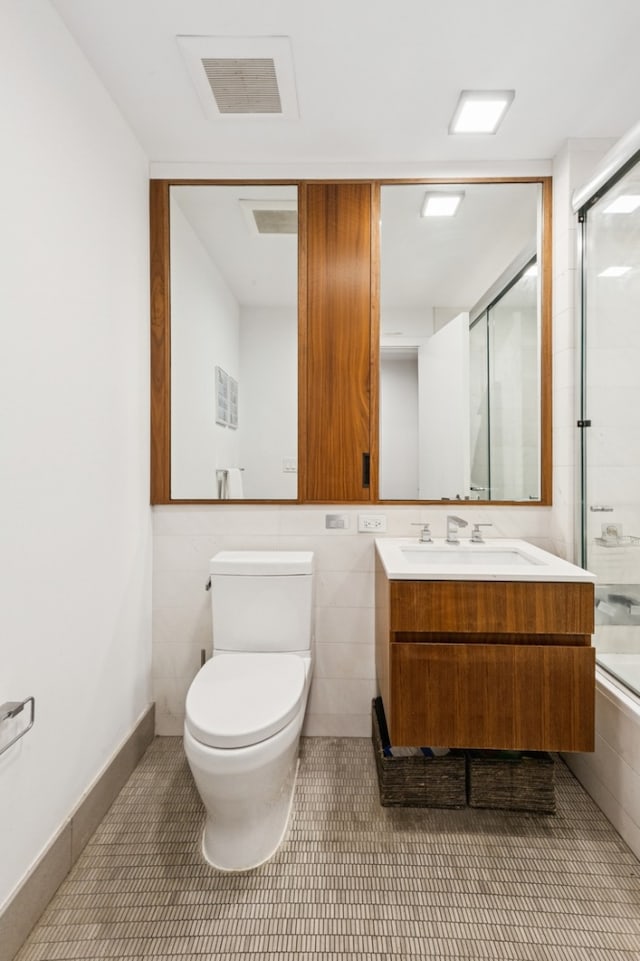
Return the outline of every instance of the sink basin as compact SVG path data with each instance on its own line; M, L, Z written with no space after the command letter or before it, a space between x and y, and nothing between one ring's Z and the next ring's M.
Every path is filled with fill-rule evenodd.
M478 545L468 541L455 545L448 544L444 538L436 539L431 543L422 543L413 538L377 538L375 542L378 556L388 579L427 580L491 580L514 581L595 581L595 575L522 539L492 538Z
M399 548L402 554L410 564L459 565L505 566L538 565L543 562L517 549L494 548L482 545L469 545L469 547L458 547L451 545L444 549L431 545L413 545Z

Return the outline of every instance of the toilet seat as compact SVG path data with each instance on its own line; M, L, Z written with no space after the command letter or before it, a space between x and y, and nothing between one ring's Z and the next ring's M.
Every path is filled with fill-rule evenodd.
M272 736L284 728L298 712L304 700L306 672L303 658L292 654L230 654L216 654L202 667L189 688L186 703L186 725L193 737L201 743L214 748L237 748L256 744Z

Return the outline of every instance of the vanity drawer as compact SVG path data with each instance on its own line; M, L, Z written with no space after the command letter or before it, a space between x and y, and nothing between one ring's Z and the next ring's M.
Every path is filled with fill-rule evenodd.
M499 634L503 633L591 635L594 630L594 588L592 583L544 582L452 581L398 581L389 581L390 632L413 632Z
M387 711L392 743L404 746L431 746L546 751L593 751L594 744L595 649L587 647L457 644L429 644L397 643L391 645L391 679Z

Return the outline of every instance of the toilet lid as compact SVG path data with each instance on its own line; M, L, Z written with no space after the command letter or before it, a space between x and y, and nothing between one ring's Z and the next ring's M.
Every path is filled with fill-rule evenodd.
M228 748L241 747L259 743L283 729L296 714L303 699L305 684L305 666L302 658L292 654L248 654L216 654L199 671L189 689L186 702L186 725L195 739L211 747Z

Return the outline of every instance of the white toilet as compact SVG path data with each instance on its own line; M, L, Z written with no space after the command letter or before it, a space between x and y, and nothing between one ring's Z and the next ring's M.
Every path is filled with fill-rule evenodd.
M278 848L285 835L294 792L299 743L313 667L313 553L293 551L221 551L210 560L213 625L213 655L198 672L187 693L184 738L185 752L197 787L207 812L202 845L205 859L216 868L229 871L249 870L269 859Z

